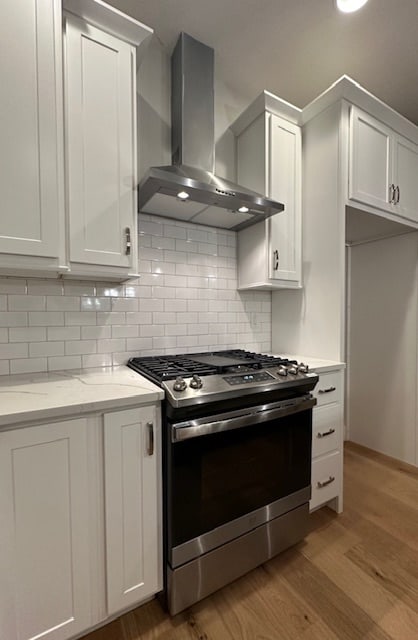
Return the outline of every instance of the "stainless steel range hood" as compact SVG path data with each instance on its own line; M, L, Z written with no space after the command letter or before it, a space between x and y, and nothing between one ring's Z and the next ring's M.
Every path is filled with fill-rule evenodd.
M239 230L256 223L284 210L284 205L259 194L214 175L214 50L182 32L172 55L172 97L171 102L172 124L172 166L151 167L140 183L138 189L138 210L142 212L215 227Z

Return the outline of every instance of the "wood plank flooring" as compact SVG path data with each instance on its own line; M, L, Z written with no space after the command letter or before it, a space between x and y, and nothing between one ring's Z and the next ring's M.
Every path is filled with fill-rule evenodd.
M311 515L311 530L306 540L174 618L170 618L155 600L125 615L106 626L85 636L84 640L358 640L418 640L418 469L414 468L348 443L345 450L344 513L338 516L326 507Z

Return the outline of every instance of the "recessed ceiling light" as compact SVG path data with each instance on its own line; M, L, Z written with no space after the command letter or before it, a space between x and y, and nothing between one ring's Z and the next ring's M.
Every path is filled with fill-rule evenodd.
M242 206L237 210L242 213L246 213L249 212L249 208L245 206Z
M187 200L189 198L189 194L187 192L183 191L182 191L178 193L177 196L180 200Z
M338 9L343 12L348 13L354 12L358 10L366 4L367 0L336 0L336 4Z

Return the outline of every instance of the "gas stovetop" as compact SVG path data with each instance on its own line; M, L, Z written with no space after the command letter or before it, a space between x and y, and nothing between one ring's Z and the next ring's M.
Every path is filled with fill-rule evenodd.
M309 372L307 365L293 360L235 349L231 350L191 354L185 355L171 355L130 358L128 366L166 390L166 398L172 406L179 407L210 402L278 390L290 392L295 390L299 393L305 393L313 389L318 379L317 375Z

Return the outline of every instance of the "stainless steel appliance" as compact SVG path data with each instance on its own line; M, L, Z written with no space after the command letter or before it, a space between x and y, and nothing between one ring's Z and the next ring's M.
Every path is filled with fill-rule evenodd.
M302 539L307 531L310 498L312 409L316 401L310 393L319 378L305 364L239 350L175 356L131 358L128 365L161 386L166 392L163 414L163 458L165 598L170 613L174 615Z
M214 112L214 50L182 32L172 55L172 93L171 108L172 126L172 166L150 167L138 186L138 211L237 231L284 210L284 205L214 174L215 157Z

